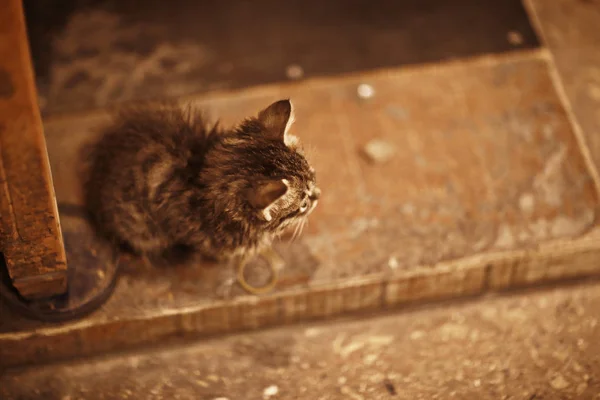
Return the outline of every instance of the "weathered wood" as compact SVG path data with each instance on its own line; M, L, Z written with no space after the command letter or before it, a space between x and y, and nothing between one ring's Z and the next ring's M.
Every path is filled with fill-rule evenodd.
M66 289L67 280L65 255L40 113L38 106L21 0L0 0L0 249L4 255L10 276L16 289L26 298L38 298L63 293Z

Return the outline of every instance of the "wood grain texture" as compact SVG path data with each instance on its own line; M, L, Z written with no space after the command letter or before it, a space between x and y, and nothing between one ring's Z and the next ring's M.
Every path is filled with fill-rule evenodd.
M17 0L1 0L0 5L0 248L4 255L14 285L25 298L37 298L63 293L66 288L66 260L42 124L38 107L21 1Z

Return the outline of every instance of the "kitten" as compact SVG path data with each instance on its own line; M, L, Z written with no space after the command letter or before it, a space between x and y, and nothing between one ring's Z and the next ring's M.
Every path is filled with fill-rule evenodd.
M84 188L85 204L97 229L103 234L142 255L167 257L181 250L216 260L226 260L234 256L248 257L268 250L274 238L291 226L301 227L317 205L320 194L314 171L300 149L297 138L288 132L295 118L290 100L279 100L229 131L208 124L201 112L171 103L151 104L124 109L116 115L92 148Z
M296 138L288 133L294 119L292 105L288 100L280 100L261 111L257 117L245 119L236 129L225 130L209 125L200 112L167 103L128 108L115 115L112 122L103 130L99 140L85 152L84 201L87 213L74 206L71 211L78 217L88 215L100 234L142 255L169 258L183 249L189 254L199 254L213 259L226 260L236 255L241 256L240 274L247 258L261 252L276 272L273 263L282 263L270 249L272 240L290 226L296 226L296 235L318 203L320 191L316 185L315 172L303 155ZM84 317L98 309L111 295L119 275L119 267L106 288L90 300L74 308L49 309L46 304L24 301L11 285L11 280L0 264L0 297L23 315L46 322L61 322ZM229 292L234 280L228 279L221 288ZM68 304L68 295L58 297L61 304ZM263 292L249 287L240 279L240 284L255 293Z

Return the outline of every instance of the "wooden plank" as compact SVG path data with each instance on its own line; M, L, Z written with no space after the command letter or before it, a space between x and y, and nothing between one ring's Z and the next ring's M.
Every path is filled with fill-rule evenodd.
M38 106L21 0L0 0L0 248L4 255L11 280L21 295L27 298L38 298L64 293L67 285L66 259L40 113Z

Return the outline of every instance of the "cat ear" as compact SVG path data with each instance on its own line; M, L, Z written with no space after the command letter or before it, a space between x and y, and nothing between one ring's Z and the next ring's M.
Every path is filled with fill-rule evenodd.
M261 182L247 191L247 198L251 205L257 209L260 209L264 218L269 222L272 218L271 213L270 213L273 203L287 193L288 189L287 181L283 179L281 180L272 180Z
M286 99L275 102L259 113L258 118L267 130L267 136L272 139L282 141L289 146L297 142L297 138L289 134L289 130L295 119L293 106L290 100Z

